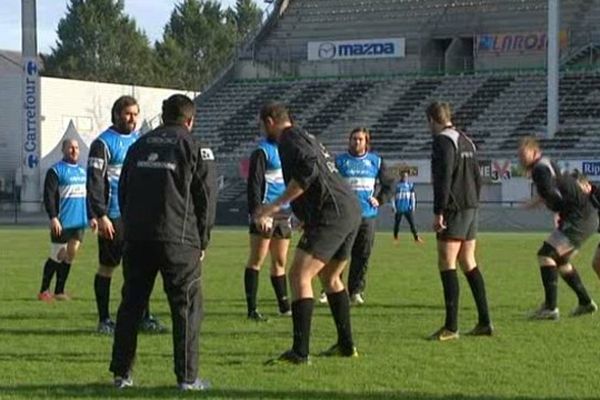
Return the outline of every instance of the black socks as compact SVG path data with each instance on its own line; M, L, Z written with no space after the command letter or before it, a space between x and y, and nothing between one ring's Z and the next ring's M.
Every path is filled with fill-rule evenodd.
M484 280L482 275L478 267L476 267L465 274L471 289L473 296L478 312L479 320L479 324L485 326L490 325L490 320L487 302L485 286Z
M47 291L49 289L51 281L58 268L62 265L61 264L49 258L48 257L43 268L43 274L42 281L40 289L40 293Z
M550 310L554 310L557 306L557 295L558 273L558 269L554 266L541 266L540 271L545 293L545 302L546 308Z
M280 313L285 313L290 311L290 306L287 294L286 275L279 276L271 276L271 281L277 300Z
M350 303L348 294L345 289L336 293L328 293L327 296L328 301L338 334L338 344L342 351L346 351L352 353L354 345L352 335L350 316Z
M313 298L304 298L292 302L293 338L293 345L292 350L299 356L304 357L308 357L309 353L309 343L314 302Z
M592 301L585 287L582 282L580 277L576 269L572 266L572 270L566 273L561 273L561 277L576 294L580 305L589 305Z
M447 270L440 273L443 286L446 313L445 328L453 332L458 332L458 327L457 319L459 296L459 287L457 274L457 270Z
M56 272L57 276L55 288L55 294L64 294L65 285L71 269L71 264L66 262L62 262L62 263L58 265Z
M99 319L101 321L103 321L110 318L109 308L110 294L110 290L111 278L106 277L96 274L94 282L94 288L96 300Z
M254 269L246 268L245 270L244 279L245 293L247 305L247 309L248 315L256 311L256 300L258 287L258 283L259 271Z

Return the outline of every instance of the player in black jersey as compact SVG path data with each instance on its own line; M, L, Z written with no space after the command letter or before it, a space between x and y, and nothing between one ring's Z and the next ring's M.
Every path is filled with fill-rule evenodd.
M303 234L299 241L289 273L292 295L293 347L271 362L282 362L298 364L307 363L309 359L309 340L314 303L312 281L318 275L326 292L337 330L338 340L323 356L335 356L354 357L358 355L352 338L349 296L340 277L350 257L351 250L360 222L361 210L355 195L337 172L334 161L316 138L292 123L287 109L282 104L268 103L261 109L260 118L263 130L277 139L286 189L284 193L274 201L261 207L255 214L256 223L266 231L271 218L286 204L290 203L295 216L303 223Z
M597 306L587 292L577 271L571 263L571 259L580 247L598 229L598 216L589 200L575 179L570 175L561 173L557 165L548 158L543 156L538 142L535 138L527 137L520 142L519 151L520 162L530 174L537 191L538 196L530 205L542 203L551 211L558 214L559 221L557 227L544 242L538 253L538 258L545 295L545 300L540 307L531 314L531 319L546 320L557 320L559 316L559 310L557 306L557 283L559 274L577 295L579 303L577 307L572 311L571 315L576 316L593 313L597 310Z
M475 258L476 238L478 226L478 211L481 180L475 145L466 135L456 130L452 123L450 106L446 103L434 102L426 110L429 127L433 135L432 160L432 173L434 192L434 217L433 228L437 235L438 265L443 286L446 309L446 320L444 326L434 333L429 339L442 341L458 339L458 311L459 287L456 266L459 264L468 281L477 307L479 317L478 324L467 334L477 336L492 335L493 329L489 315L484 280Z

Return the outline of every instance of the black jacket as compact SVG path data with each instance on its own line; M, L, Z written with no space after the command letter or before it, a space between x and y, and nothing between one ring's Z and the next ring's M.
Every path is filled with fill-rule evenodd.
M183 126L162 126L141 137L129 150L120 176L119 201L124 225L125 241L155 241L176 243L206 249L210 238L210 231L214 223L217 192L216 175L213 152L209 149L203 149L198 141Z
M298 219L307 227L330 224L337 220L344 219L350 221L354 218L360 219L361 211L356 196L338 172L334 161L323 145L313 136L298 127L294 126L284 130L279 140L279 152L282 164L282 170L286 186L293 179L305 190L304 194L291 202L292 210Z
M475 144L465 135L451 127L434 136L432 148L432 172L434 195L434 214L438 215L448 211L457 211L479 207L479 197L481 186L481 178Z

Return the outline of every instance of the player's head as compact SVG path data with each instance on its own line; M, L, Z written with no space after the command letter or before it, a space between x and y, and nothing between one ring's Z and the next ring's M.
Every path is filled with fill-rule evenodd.
M138 122L139 112L139 106L136 99L131 96L126 95L118 98L114 103L111 112L111 116L112 124L122 133L128 134L135 131Z
M541 157L541 149L538 140L534 137L530 136L524 138L520 140L518 152L520 162L523 167L528 168L532 167L535 162Z
M262 131L265 133L266 137L272 140L277 140L284 129L291 126L292 122L290 114L287 108L283 104L276 102L269 102L262 107L260 111L259 117Z
M164 125L179 125L184 126L191 132L193 127L196 110L194 102L187 96L179 94L176 94L163 101L162 108L162 120Z
M371 133L368 128L362 127L357 127L350 132L349 139L349 152L354 155L361 156L365 154L370 148Z
M430 130L433 134L437 134L446 128L452 126L452 113L450 104L445 102L441 102L435 101L428 106L425 111L428 123Z
M68 162L72 163L76 163L79 159L80 150L78 141L74 139L65 139L62 143L62 147L63 159Z
M590 194L592 191L592 187L591 183L587 177L579 171L577 170L576 170L571 173L571 175L577 182L582 191L586 194Z
M400 172L400 180L404 182L405 181L408 179L409 175L408 171L405 170Z

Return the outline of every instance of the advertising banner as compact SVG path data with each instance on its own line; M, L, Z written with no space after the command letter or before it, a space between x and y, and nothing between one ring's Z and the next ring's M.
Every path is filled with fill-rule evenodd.
M400 58L405 57L405 38L385 38L381 39L355 40L316 42L308 42L308 61L326 61L341 60L364 59L389 58Z
M546 32L524 32L526 33L490 34L477 35L476 40L476 51L482 53L526 53L543 52L547 50L548 38ZM559 45L561 49L568 47L568 31L560 31Z

